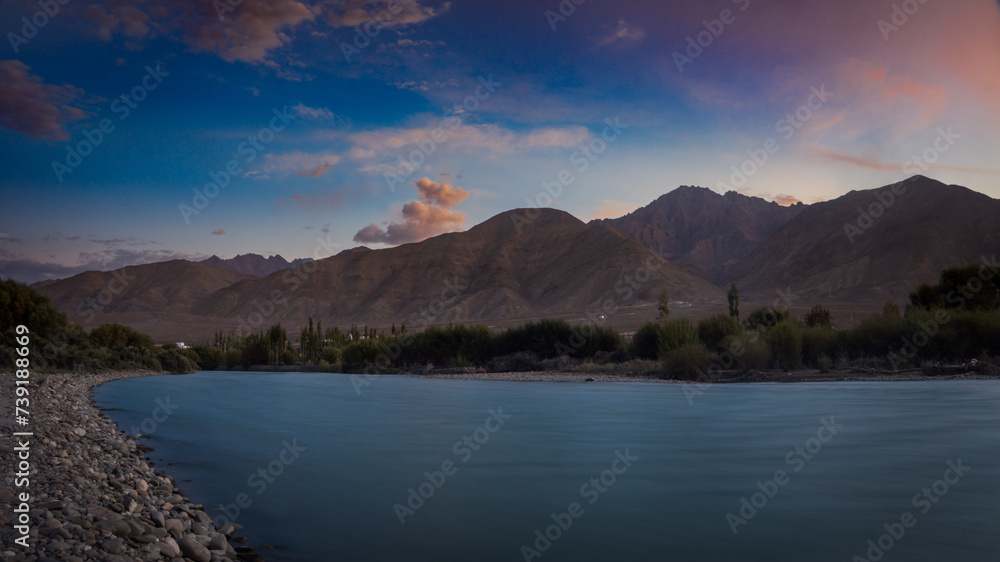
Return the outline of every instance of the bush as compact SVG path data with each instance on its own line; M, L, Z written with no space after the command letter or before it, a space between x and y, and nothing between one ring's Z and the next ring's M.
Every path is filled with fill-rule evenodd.
M790 317L789 312L784 309L773 307L763 307L755 310L750 313L744 323L744 327L749 330L755 330L759 328L769 328L774 326Z
M829 364L829 358L838 355L840 338L837 332L833 330L825 328L807 328L802 329L802 361L807 365L819 368L819 358L826 357Z
M489 370L496 373L503 372L528 372L537 370L537 358L532 354L528 352L520 352L495 358L490 363Z
M660 352L661 356L668 352L689 344L701 343L698 337L698 332L689 320L685 318L678 319L669 319L662 323L662 329L660 341Z
M119 324L112 323L102 325L96 328L91 332L90 337L91 341L96 345L102 347L113 348L135 347L151 350L155 348L155 344L152 338L129 327Z
M729 337L726 347L736 358L736 368L743 370L761 370L769 368L771 361L771 351L759 332Z
M328 365L340 365L343 361L343 354L339 348L331 346L324 346L320 353L321 361L325 361Z
M719 349L726 339L726 338L740 333L740 328L735 318L726 314L718 314L702 320L698 324L698 335L700 339L709 350L714 350Z
M705 345L698 341L693 341L679 346L667 352L664 357L663 364L669 378L680 380L697 380L699 374L703 373L711 360L711 356Z
M662 335L662 325L659 323L645 323L635 333L632 338L629 348L631 354L634 358L646 360L653 360L659 358L660 346L660 342Z
M772 353L777 360L780 367L787 370L795 369L801 364L803 343L802 330L797 322L787 318L774 326L766 333L767 341Z
M197 355L197 362L203 370L213 370L217 369L219 365L225 363L225 355L220 348L209 346L196 346L193 349Z
M354 369L364 368L369 365L374 365L381 369L387 367L392 363L392 359L380 349L378 342L374 339L369 338L359 340L351 343L342 350L343 363Z
M832 327L830 311L820 305L815 305L806 316L805 319L806 325L811 328L830 328Z

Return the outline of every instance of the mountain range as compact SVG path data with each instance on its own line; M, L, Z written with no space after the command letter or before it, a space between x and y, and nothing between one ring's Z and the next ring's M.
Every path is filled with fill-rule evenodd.
M800 306L838 302L873 310L890 298L902 303L920 282L934 282L942 268L991 258L1000 244L1000 201L964 188L918 176L874 190L853 191L830 201L786 207L733 192L719 194L704 188L680 187L622 218L584 223L566 212L550 209L521 209L504 212L464 232L444 234L419 242L378 250L359 247L319 261L286 262L250 255L227 260L210 259L197 263L181 260L125 268L111 272L89 272L36 288L76 320L92 326L113 321L129 324L160 339L205 340L217 329L257 330L278 322L295 330L311 316L329 326L408 324L413 327L452 322L483 322L498 325L542 316L633 325L655 316L657 296L665 289L679 314L696 315L725 311L728 286L736 282L744 302L768 302L777 291L797 295ZM266 263L289 265L266 274Z
M206 265L217 267L256 277L262 277L272 273L293 267L312 261L312 258L304 258L296 259L290 262L278 254L266 258L258 254L249 253L240 255L227 259L222 259L214 255L200 262Z

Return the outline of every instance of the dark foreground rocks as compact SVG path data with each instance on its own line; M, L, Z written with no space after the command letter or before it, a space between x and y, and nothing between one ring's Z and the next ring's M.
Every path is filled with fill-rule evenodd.
M116 429L115 425L93 405L91 394L93 387L112 380L156 374L130 372L93 374L33 374L30 386L30 423L27 427L13 426L14 374L0 374L0 475L0 561L100 561L113 562L169 560L173 561L218 562L229 560L262 560L253 550L241 547L239 554L230 543L239 526L229 523L218 529L201 506L188 502L169 475L150 466L142 456L143 447ZM30 431L30 486L15 487L15 431ZM21 535L15 531L14 510L20 503L17 494L26 490L30 493L30 535L28 549L14 542Z

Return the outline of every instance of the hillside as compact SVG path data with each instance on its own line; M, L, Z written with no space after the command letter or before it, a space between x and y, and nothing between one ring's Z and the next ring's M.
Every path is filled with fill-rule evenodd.
M920 282L936 282L942 269L956 265L979 262L996 254L1000 246L1000 201L960 186L949 185L921 176L877 189L852 191L837 199L811 205L751 252L733 271L741 290L748 292L771 293L778 289L791 288L793 293L814 298L835 298L883 302L890 297L902 303ZM876 219L880 203L876 195L887 203L892 195L892 204ZM862 216L861 209L872 213L869 220Z
M648 205L620 218L596 220L591 223L613 226L652 249L663 253L685 270L722 286L733 280L726 275L727 270L807 207L801 203L787 207L756 197L750 197L731 191L721 195L707 188L682 186L654 200Z
M109 272L89 271L40 287L35 287L38 292L49 297L54 305L77 319L89 317L93 314L187 312L192 302L197 302L218 290L250 277L236 272L184 260L172 260L150 264L131 266Z
M607 226L588 226L565 212L544 208L537 219L518 230L513 217L524 213L520 209L503 213L465 232L451 233L389 249L343 254L260 279L243 281L212 294L191 312L208 318L249 319L263 299L288 301L275 307L268 320L295 325L313 315L325 323L420 323L421 316L434 323L546 316L569 312L600 311L601 303L609 299L615 307L654 302L661 289L667 289L676 300L723 300L723 294L709 283L677 268L634 240ZM648 274L644 264L656 269Z

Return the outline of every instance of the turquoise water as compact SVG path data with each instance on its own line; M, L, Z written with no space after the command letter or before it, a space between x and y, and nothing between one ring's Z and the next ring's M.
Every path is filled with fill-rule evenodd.
M95 390L97 402L122 427L147 433L153 461L180 481L183 491L217 518L227 517L244 526L251 545L271 544L268 560L434 561L725 560L766 561L918 561L995 561L1000 559L1000 381L715 385L691 397L692 386L630 383L528 383L437 380L393 376L375 377L357 393L348 374L200 373L115 381Z

